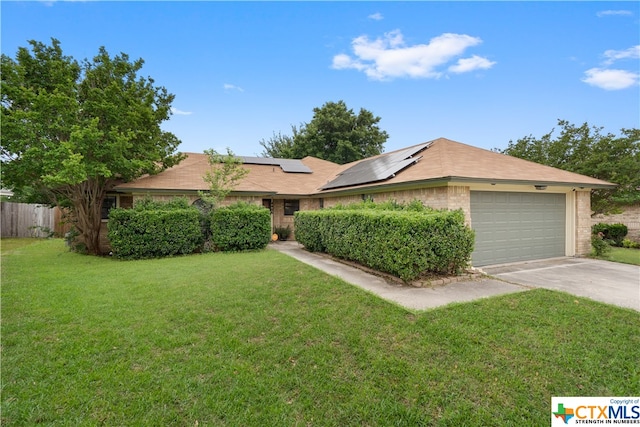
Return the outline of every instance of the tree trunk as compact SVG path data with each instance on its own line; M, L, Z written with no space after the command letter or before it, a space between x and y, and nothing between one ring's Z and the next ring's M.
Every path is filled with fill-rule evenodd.
M73 203L75 222L76 227L80 235L80 238L86 247L87 253L94 255L101 255L100 244L101 214L102 205L106 192L106 188L105 184L98 181L88 180L76 186L74 186L71 199Z

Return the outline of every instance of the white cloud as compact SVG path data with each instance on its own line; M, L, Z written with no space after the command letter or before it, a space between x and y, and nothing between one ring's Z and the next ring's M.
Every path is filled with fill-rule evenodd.
M606 90L620 90L629 88L637 85L640 78L640 74L636 72L620 69L615 69L609 68L614 62L627 59L636 59L640 58L640 45L636 45L624 50L606 50L603 55L605 59L602 63L602 67L595 67L585 71L585 77L581 80L590 85Z
M618 16L633 15L632 11L626 10L605 10L603 11L596 12L598 17L611 16Z
M374 20L379 21L384 19L383 15L381 13L377 12L376 13L369 15L368 18Z
M345 54L336 55L333 59L332 68L337 69L355 69L363 72L372 80L387 80L400 77L419 78L439 78L444 74L439 68L456 57L462 55L467 48L478 45L483 41L479 38L461 34L446 33L431 39L428 44L419 44L407 46L400 30L393 30L374 40L370 40L366 35L357 37L352 41L353 57ZM479 68L489 68L496 63L476 55L468 60L459 61L457 65L451 67L450 71L459 73L466 72Z
M240 92L244 92L244 89L238 86L231 84L224 83L223 87L225 91L230 91L234 90Z
M468 72L479 69L488 69L497 63L476 55L471 56L473 57L467 58L462 58L458 60L456 64L449 67L449 71L456 73L461 73Z
M609 69L593 68L585 71L585 77L581 80L590 85L607 90L619 90L628 88L637 85L640 77L639 74L624 70L616 69Z
M193 113L191 112L183 111L178 109L174 107L171 107L171 112L176 115L190 115Z
M636 59L640 58L640 44L632 47L625 50L620 51L616 50L608 50L604 52L605 59L605 64L609 65L618 60L625 59Z

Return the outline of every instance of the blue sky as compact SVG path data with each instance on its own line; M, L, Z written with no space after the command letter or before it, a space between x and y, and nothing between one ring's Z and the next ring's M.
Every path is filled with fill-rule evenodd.
M329 101L343 101L356 112L363 107L381 118L379 125L390 134L385 152L442 137L485 148L505 148L509 142L528 135L541 136L555 127L559 118L578 125L586 122L617 134L621 128L640 127L640 2L130 2L53 1L1 2L1 53L14 57L17 49L31 39L49 43L51 36L60 40L64 53L80 59L94 56L102 45L113 55L121 52L146 60L141 75L150 76L176 96L173 117L162 126L182 140L180 151L192 152L229 147L238 155L259 155L263 148L258 143L276 133L291 134L291 126L312 120L313 109Z

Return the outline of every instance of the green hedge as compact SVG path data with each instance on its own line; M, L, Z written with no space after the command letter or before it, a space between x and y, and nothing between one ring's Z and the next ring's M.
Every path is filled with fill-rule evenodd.
M240 251L247 250L262 249L266 247L270 240L271 234L271 218L269 210L261 206L250 205L245 203L239 203L228 207L218 208L211 212L211 240L215 248L222 251Z
M464 215L462 211L435 211L428 208L419 209L418 204L414 203L403 207L397 207L392 210L381 209L373 205L369 207L358 205L353 209L342 207L317 211L300 211L295 214L296 239L310 251L326 252L338 257L359 262L369 267L395 275L406 281L415 279L425 272L449 274L459 272L468 265L474 245L474 232L464 223Z
M612 224L603 223L599 223L592 226L592 234L597 235L602 232L604 240L610 241L613 245L618 246L623 246L623 239L627 236L628 232L628 227L625 225L620 223Z
M135 259L154 258L182 254L192 253L202 242L203 237L200 225L200 214L197 209L180 205L166 207L150 206L127 209L118 208L110 210L108 225L108 236L112 250L114 256L123 259Z

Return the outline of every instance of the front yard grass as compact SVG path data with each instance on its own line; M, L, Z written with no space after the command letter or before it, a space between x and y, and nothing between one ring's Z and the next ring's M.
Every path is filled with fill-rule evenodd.
M603 256L597 257L595 258L616 262L636 265L640 265L640 249L625 248L617 247L611 247L610 252Z
M25 245L2 241L2 426L34 425L291 426L370 426L465 425L536 426L549 424L552 396L638 396L640 392L640 313L564 294L540 289L422 312L409 312L273 250L233 254L209 254L153 260L127 262L68 253L61 240L41 240Z

